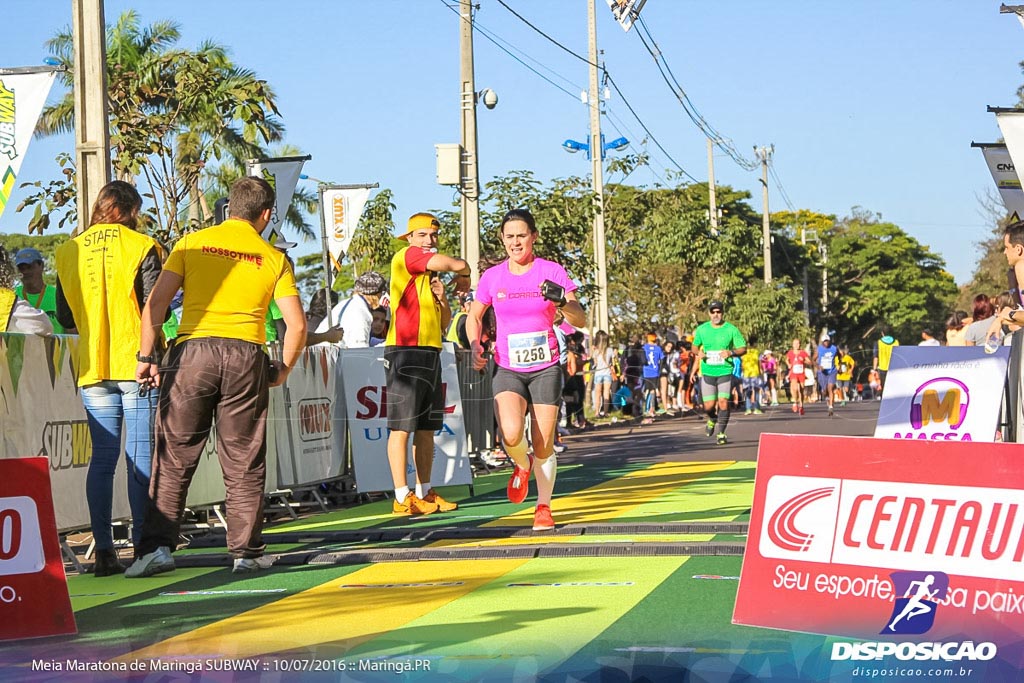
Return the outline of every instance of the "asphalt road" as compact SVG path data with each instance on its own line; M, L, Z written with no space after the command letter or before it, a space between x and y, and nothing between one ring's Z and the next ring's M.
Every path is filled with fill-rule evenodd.
M657 418L654 424L643 425L631 420L599 425L582 433L563 438L569 449L558 457L564 463L613 459L619 462L711 461L720 460L756 461L759 437L763 433L808 434L854 436L873 436L878 411L879 402L857 402L837 407L833 417L829 417L825 403L807 405L803 417L793 414L789 403L766 409L763 415L744 415L742 411L732 413L727 431L729 443L721 446L705 434L706 419L703 414L672 417L664 416Z

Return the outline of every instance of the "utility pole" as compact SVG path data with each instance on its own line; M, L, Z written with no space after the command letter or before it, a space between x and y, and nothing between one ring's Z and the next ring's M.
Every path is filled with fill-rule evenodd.
M101 188L111 180L107 94L104 9L103 0L72 0L74 75L74 109L76 148L75 147L77 203L79 226L74 230L75 235L89 225L91 209Z
M595 0L588 0L588 34L590 71L589 76L590 143L595 211L593 231L597 294L592 308L594 324L597 329L610 332L609 323L605 231L603 208L603 167L604 147L600 127L600 96L598 80L598 52L597 48Z
M771 245L769 204L768 197L768 166L769 160L774 151L774 144L767 147L755 147L755 152L761 161L762 169L763 223L763 248L764 270L764 280L766 284L770 284L772 280Z
M803 265L803 307L806 326L810 329L809 296L809 283L807 266ZM801 225L801 242L802 246L806 247L806 226ZM806 258L806 249L803 249L804 255Z
M461 143L463 150L461 188L461 257L468 262L472 270L472 282L475 287L479 277L478 266L480 255L479 179L477 156L476 101L473 41L473 0L460 0L460 87L462 120L461 133Z
M707 137L707 144L708 172L709 202L709 217L712 235L717 235L719 231L717 213L713 153L713 143L710 137Z
M821 243L822 267L822 314L826 312L828 305L828 277L827 273L828 255L827 245Z

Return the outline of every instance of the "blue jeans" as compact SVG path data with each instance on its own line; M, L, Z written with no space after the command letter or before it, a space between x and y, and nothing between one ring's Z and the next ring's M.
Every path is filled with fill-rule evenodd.
M127 458L127 492L133 521L132 530L133 544L137 546L141 536L142 524L148 500L153 442L153 421L157 403L155 391L144 397L139 396L139 384L133 381L106 380L80 389L92 441L92 453L86 483L86 495L89 508L92 533L98 550L113 549L112 529L113 480L121 451L122 425L124 429Z

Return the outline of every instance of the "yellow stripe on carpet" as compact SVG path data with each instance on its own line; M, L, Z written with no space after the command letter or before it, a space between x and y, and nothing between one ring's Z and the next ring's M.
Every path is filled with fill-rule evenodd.
M383 563L373 565L289 597L171 638L120 657L121 661L161 658L213 656L236 658L291 651L315 651L318 656L343 654L359 644L405 625L489 583L524 564L528 560L460 560L458 561Z
M611 520L622 517L628 517L630 513L646 503L676 490L680 487L707 475L730 467L735 461L719 462L675 462L659 463L565 496L558 496L557 479L552 504L552 512L557 525ZM487 523L481 526L532 526L534 507L530 505L516 513ZM531 478L531 501L536 489L536 482Z

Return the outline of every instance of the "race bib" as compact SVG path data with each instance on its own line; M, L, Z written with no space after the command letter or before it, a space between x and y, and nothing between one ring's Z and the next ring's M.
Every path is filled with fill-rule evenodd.
M795 363L792 367L792 374L803 374L804 370L804 365L801 363Z
M725 351L708 351L704 361L710 365L722 365L726 364Z
M546 364L551 361L551 354L546 331L511 334L508 336L509 362L512 368L526 369Z

